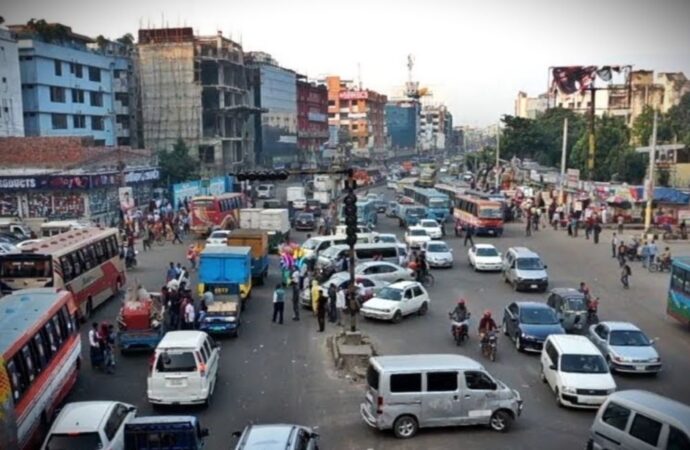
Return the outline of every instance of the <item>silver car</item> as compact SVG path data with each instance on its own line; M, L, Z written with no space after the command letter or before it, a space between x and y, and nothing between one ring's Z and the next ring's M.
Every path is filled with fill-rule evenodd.
M662 368L661 360L653 345L654 341L649 339L638 327L630 323L609 321L590 326L589 338L599 349L606 359L610 367L611 371L637 373L658 373Z
M361 297L363 301L367 300L373 297L376 291L387 285L389 283L373 279L371 277L363 275L356 275L357 295ZM337 272L331 276L328 280L318 287L327 297L328 288L331 283L335 284L337 289L348 286L350 277L348 272ZM300 304L305 307L310 309L312 308L311 291L311 287L303 289L300 293Z
M391 283L399 281L412 281L414 278L413 271L411 270L389 262L383 261L371 261L358 264L355 268L355 275L364 275L372 279Z
M424 244L423 248L426 253L426 257L429 267L440 267L453 268L453 256L452 249L444 241L432 241Z

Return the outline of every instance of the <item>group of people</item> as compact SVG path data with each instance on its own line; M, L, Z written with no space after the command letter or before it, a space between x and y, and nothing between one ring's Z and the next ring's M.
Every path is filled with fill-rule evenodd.
M96 321L92 323L92 327L88 334L89 345L90 349L90 360L92 368L101 370L109 374L113 374L115 367L114 349L116 336L114 326L105 321L99 325Z
M657 261L661 269L670 266L672 257L670 248L666 246L663 252L660 253L655 239L641 241L634 237L629 245L614 231L611 242L612 257L617 260L621 269L621 282L624 288L629 288L629 284L632 273L629 261L636 259L641 261L643 268L647 268Z
M175 264L170 262L166 274L166 282L161 291L161 300L167 311L168 325L169 330L185 329L190 330L197 328L198 323L202 320L207 310L207 304L213 301L213 294L209 291L206 292L201 300L199 305L196 305L190 288L190 275L186 268L179 263Z

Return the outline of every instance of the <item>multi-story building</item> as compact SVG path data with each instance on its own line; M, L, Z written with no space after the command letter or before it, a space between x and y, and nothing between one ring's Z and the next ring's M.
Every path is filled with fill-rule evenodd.
M520 91L515 101L515 111L514 113L516 117L534 119L540 114L546 111L547 107L547 94L542 94L536 97L528 97L527 93Z
M351 83L341 79L337 76L330 76L326 78L329 100L328 109L329 125L347 130L352 144L352 151L361 156L372 156L377 153L382 154L385 150L387 131L386 132L385 109L387 97L374 91L355 86Z
M390 145L394 153L403 154L415 153L418 145L418 136L420 128L420 116L421 106L418 100L412 99L395 99L388 102L385 107L385 113L387 130L390 137Z
M22 101L22 95L18 53L18 46L13 34L10 30L3 26L0 26L0 131L0 137L20 136L24 136L24 127Z
M301 78L297 82L298 137L297 141L297 145L304 161L314 161L318 158L319 152L329 139L328 120L328 92L327 87L323 84Z
M195 36L191 27L184 28L140 29L137 43L144 142L147 147L157 150L170 150L180 138L185 143L192 156L199 158L202 170L208 174L249 167L254 164L252 123L249 118L258 111L251 106L248 80L242 47L238 43L226 38L219 32L214 36Z
M116 144L116 132L113 102L113 75L115 64L113 57L90 49L86 46L94 42L91 38L74 33L70 28L60 24L47 24L51 31L28 24L9 27L17 34L19 50L19 62L21 74L25 136L92 136L95 144L111 146Z
M451 114L445 105L439 104L425 104L422 108L420 120L420 149L426 152L446 149L446 143L452 131L452 121Z
M286 166L299 163L300 157L297 147L298 124L297 97L297 75L294 71L282 67L269 54L262 52L250 52L246 54L248 67L253 71L251 87L255 106L261 109L261 116L254 121L256 139L255 148L255 163L265 167Z

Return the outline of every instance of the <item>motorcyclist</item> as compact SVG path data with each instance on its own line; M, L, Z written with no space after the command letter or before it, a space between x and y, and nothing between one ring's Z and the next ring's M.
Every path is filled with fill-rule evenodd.
M486 310L480 320L478 330L479 335L482 342L485 340L485 336L489 333L493 331L497 330L497 326L495 322L492 317L492 314L490 310Z
M658 258L660 267L664 268L665 267L669 266L671 262L671 252L669 247L665 247L664 251L659 256Z
M450 312L451 319L455 322L461 323L467 320L468 313L465 299L461 297L458 301L455 307L451 313Z

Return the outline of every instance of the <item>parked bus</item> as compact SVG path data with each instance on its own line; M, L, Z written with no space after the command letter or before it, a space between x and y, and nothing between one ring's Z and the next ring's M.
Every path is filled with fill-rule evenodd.
M19 449L26 450L38 448L58 407L74 386L80 365L81 339L78 333L76 315L77 309L73 296L69 291L52 288L18 290L13 294L0 299L0 402L0 449Z
M429 167L423 167L420 172L419 178L415 184L421 187L433 187L436 182L436 169Z
M377 224L377 206L374 201L361 199L356 202L357 210L357 221L358 225L367 226L367 225L374 226ZM343 206L341 203L339 218L340 223L344 223L344 217Z
M476 234L486 234L496 236L501 236L503 232L504 219L503 218L503 208L500 202L480 199L476 197L467 195L455 196L454 203L454 216L456 221L456 225L460 225L463 229L467 229L469 225L472 225Z
M120 255L117 229L86 228L62 233L24 247L21 253L0 256L0 288L3 293L10 293L19 289L45 287L53 287L68 290L74 294L81 317L88 318L97 306L120 291L126 280L124 262Z
M225 193L223 194L208 196L198 196L193 198L190 205L191 213L191 231L198 236L204 236L209 234L213 229L231 229L239 227L239 210L245 207L244 195L240 193Z
M410 197L417 203L427 208L429 218L435 219L441 223L446 221L450 214L450 201L449 196L432 188L423 188L411 186L407 186L404 190L404 195Z
M667 297L667 314L677 320L690 327L690 257L677 257L673 258L669 289Z

